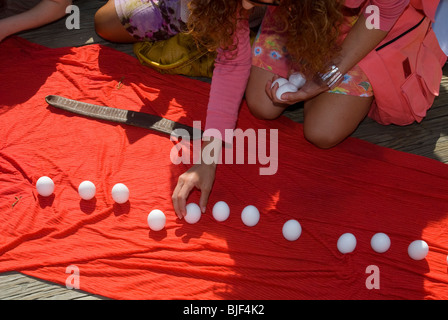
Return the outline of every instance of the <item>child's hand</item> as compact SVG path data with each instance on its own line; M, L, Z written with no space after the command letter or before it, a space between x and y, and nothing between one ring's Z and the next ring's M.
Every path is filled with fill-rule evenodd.
M277 83L271 88L272 83L279 78L277 75L272 78L272 81L268 81L265 88L266 93L275 105L291 105L299 102L308 100L318 95L319 94L328 90L328 88L326 85L320 84L310 80L305 83L305 85L295 92L286 92L281 95L281 100L277 98L276 94L279 87Z
M201 211L204 213L215 178L216 164L196 164L179 177L177 184L172 195L172 201L175 212L179 219L182 219L186 214L186 205L187 199L191 191L195 188L199 189L201 192L200 203Z

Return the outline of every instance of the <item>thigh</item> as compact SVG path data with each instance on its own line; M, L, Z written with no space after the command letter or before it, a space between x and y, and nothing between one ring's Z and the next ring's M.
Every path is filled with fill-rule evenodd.
M136 40L125 28L121 22L118 16L115 6L115 0L110 0L96 12L94 17L95 27L96 32L103 38L112 42L129 43L135 42Z
M369 112L374 97L363 97L334 93L325 92L306 102L304 108L304 134L306 139L320 148L331 148L344 140L353 133Z
M273 72L252 65L250 75L248 83L246 88L245 97L249 109L254 116L260 119L274 119L280 116L287 106L283 104L281 105L275 105L265 92L265 87L267 82L273 78L274 74Z
M109 41L120 42L155 41L168 39L173 36L186 29L186 24L182 20L182 8L179 0L160 0L156 1L128 0L109 0L103 7L99 9L95 16L95 26L98 34Z

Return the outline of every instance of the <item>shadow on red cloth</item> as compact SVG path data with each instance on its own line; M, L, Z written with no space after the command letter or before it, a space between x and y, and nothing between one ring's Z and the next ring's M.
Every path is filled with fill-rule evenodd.
M303 138L301 125L284 118L273 121L254 120L243 102L238 127L244 130L278 130L278 171L272 176L259 175L260 163L218 165L215 183L206 213L196 225L190 225L176 218L171 202L171 195L178 178L191 164L173 165L169 155L175 143L168 136L143 129L73 115L46 105L45 95L55 94L86 102L152 113L191 125L193 120L205 120L209 84L179 76L161 75L139 64L136 59L112 49L96 45L74 48L49 49L33 45L21 38L11 38L0 45L0 62L15 48L21 49L1 67L10 80L0 88L0 273L14 270L63 285L68 277L67 267L74 264L79 268L81 290L118 299L446 299L448 238L448 168L440 162L384 148L356 139L349 139L334 149L320 151ZM425 239L431 248L426 260L412 261L407 254L407 246L415 239ZM35 182L42 175L50 176L57 184L52 198L40 199L35 190ZM281 234L283 223L292 218L299 220L303 229L301 237L295 242L286 241ZM336 248L337 237L346 232L354 233L358 241L355 252L343 256ZM381 255L370 249L370 238L377 232L384 232L391 237L392 249ZM164 210L167 218L165 229L158 232L150 231L145 218L152 209ZM241 209L250 204L255 205L261 212L260 222L254 227L245 227L240 218ZM130 188L130 201L123 205L115 204L109 192L118 181ZM220 223L214 221L211 212L213 204L221 200L226 201L232 210L229 219ZM93 180L97 189L95 200L81 201L76 188L84 180ZM380 289L368 289L366 268L372 265L379 267ZM14 73L18 63L31 74L36 72L38 79ZM200 192L194 190L188 202L198 202ZM12 206L16 196L21 200Z
M7 43L2 46L2 61L0 61L0 69L2 74L0 92L1 113L7 112L10 108L25 102L34 96L52 73L56 71L57 65L60 57L70 53L70 48L61 49L57 52L52 53L39 50L41 46L33 43L20 41L17 37L11 37L3 42ZM16 88L13 95L8 93L9 88ZM30 68L31 64L39 65L39 68ZM31 46L36 50L29 50ZM20 56L20 60L16 59ZM5 50L8 50L7 55Z

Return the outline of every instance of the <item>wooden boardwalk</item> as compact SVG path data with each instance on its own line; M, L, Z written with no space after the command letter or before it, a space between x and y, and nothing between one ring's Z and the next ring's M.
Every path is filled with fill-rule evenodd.
M391 126L382 126L369 119L365 120L356 131L353 136L382 146L431 158L448 164L448 64L444 69L444 75L440 90L440 96L436 98L435 102L422 123L410 125L405 127ZM117 44L106 42L97 35L94 30L93 18L96 10L104 4L105 0L79 0L74 2L80 9L80 30L68 30L65 26L65 18L44 27L19 34L30 41L50 47L81 46L94 43L103 44L132 55L132 44ZM96 300L105 298L44 281L15 272L0 274L0 300L12 299L16 300L53 299L63 300L68 299L83 299ZM284 115L296 121L301 122L303 118L302 109L288 110ZM16 7L33 1L21 0L7 0L10 6L8 11L13 12Z

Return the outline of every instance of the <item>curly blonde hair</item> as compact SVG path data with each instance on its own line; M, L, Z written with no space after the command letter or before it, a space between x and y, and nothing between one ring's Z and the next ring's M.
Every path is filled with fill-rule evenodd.
M330 62L340 52L339 33L340 27L344 20L343 9L343 0L282 0L281 4L277 7L275 15L282 29L278 32L287 32L287 49L296 67L306 74L310 75L319 72L323 72ZM248 11L242 8L241 0L191 0L189 6L191 13L188 23L188 30L200 44L213 51L220 47L225 49L234 50L237 44L232 41L236 30L237 19L247 19L249 15Z

